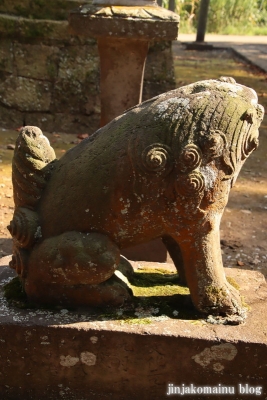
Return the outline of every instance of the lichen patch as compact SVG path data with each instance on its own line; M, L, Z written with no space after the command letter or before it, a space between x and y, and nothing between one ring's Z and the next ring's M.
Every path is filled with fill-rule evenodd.
M90 352L86 351L87 352L82 352L80 355L80 359L82 363L88 366L92 366L96 364L96 355Z
M67 356L61 355L60 358L60 365L64 367L68 367L69 368L74 366L79 362L79 358L68 355Z
M225 360L230 361L234 359L236 357L237 353L237 348L232 344L228 343L224 343L222 344L213 346L209 348L205 348L202 352L192 357L192 358L195 362L203 367L207 367L212 361L221 361ZM222 370L221 366L223 366L219 363L214 363L213 367L216 371L216 368ZM217 365L220 364L220 367Z

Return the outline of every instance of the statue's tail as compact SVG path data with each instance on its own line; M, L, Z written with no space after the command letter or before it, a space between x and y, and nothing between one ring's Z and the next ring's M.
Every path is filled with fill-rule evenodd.
M26 126L21 130L16 143L12 166L12 176L15 207L25 207L29 209L33 209L41 197L41 193L45 186L52 169L50 164L55 158L55 153L48 140L39 128L31 126Z

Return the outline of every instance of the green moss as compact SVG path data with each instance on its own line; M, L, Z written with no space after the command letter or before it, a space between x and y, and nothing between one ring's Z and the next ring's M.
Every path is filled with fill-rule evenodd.
M130 285L134 295L132 309L125 310L121 317L122 323L145 324L150 323L152 320L147 317L147 314L153 317L167 316L174 319L195 319L199 317L199 315L193 306L190 298L189 289L179 284L179 279L178 275L167 270L161 269L144 269L137 270L131 278L131 282ZM138 313L139 319L135 318ZM136 310L140 310L136 315Z
M123 324L133 324L144 325L152 323L155 317L166 316L173 319L197 320L201 317L193 306L191 302L188 288L181 286L176 282L178 278L176 274L170 274L169 271L161 270L155 270L155 273L150 270L142 270L135 273L131 286L135 292L132 302L127 305L122 309L112 308L108 307L102 309L99 315L99 309L97 312L99 320L118 320ZM34 305L28 303L27 298L22 286L20 279L16 277L4 287L4 294L10 305L20 308L34 308ZM49 306L41 309L55 310L56 308Z
M68 40L69 35L67 29L67 23L63 22L43 20L37 20L26 18L20 18L12 16L0 14L0 37L7 37L14 38L21 41L25 40L42 38L56 40Z
M221 288L217 286L211 285L205 288L206 293L212 295L218 296L221 295L226 296L226 292Z
M152 320L148 318L134 318L132 319L126 319L121 321L121 324L140 325L144 325L151 324Z
M68 0L56 0L52 1L42 0L0 0L0 13L15 15L27 18L40 19L63 20L67 20L68 14L71 9L78 8L82 4L86 3L88 1Z
M16 33L17 29L17 25L15 20L11 18L1 18L0 21L0 34L6 36L14 36Z
M153 296L168 296L180 294L189 294L189 288L179 285L179 279L177 274L170 274L169 271L161 270L150 270L140 270L136 272L131 280L131 287L135 296L146 296L144 297Z
M52 32L53 29L52 29L51 25L43 23L32 23L28 21L24 21L23 28L25 37L31 39L33 39L47 36L48 35Z
M251 308L246 302L244 296L241 296L241 301L242 307L243 307L249 311L251 310Z
M235 289L240 290L240 287L235 280L231 277L226 276L226 278L229 284L230 283Z

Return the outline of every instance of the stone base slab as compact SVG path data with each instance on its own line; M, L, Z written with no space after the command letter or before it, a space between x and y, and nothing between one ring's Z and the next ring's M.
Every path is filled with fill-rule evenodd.
M27 399L42 400L66 399L70 400L105 399L160 400L171 397L166 395L171 383L180 388L189 386L193 392L198 386L218 390L218 394L193 394L184 396L188 399L240 399L267 398L267 322L266 318L267 286L263 275L259 272L226 268L226 275L234 279L241 286L240 290L250 308L246 322L236 326L210 324L201 319L195 320L183 320L175 318L149 316L141 319L124 319L118 314L115 318L110 315L81 310L74 312L63 310L20 309L10 306L3 297L2 288L11 278L13 271L7 267L10 257L5 257L0 260L0 283L1 287L0 310L0 398L7 400ZM227 396L219 393L222 387L234 390L235 395ZM176 393L173 398L185 397ZM259 391L261 387L261 395L256 395Z

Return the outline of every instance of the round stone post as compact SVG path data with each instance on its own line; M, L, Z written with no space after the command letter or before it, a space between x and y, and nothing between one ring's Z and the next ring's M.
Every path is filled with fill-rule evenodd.
M69 18L69 24L71 33L82 36L89 36L97 38L100 58L100 79L101 97L101 126L106 124L129 108L141 102L142 98L143 79L145 63L149 46L149 42L154 41L173 40L177 38L178 32L179 16L172 12L158 6L155 0L96 0L92 3L71 12Z
M149 42L134 39L98 38L98 48L100 57L101 69L100 73L101 105L101 120L100 125L103 126L127 109L128 109L142 101L143 77Z

